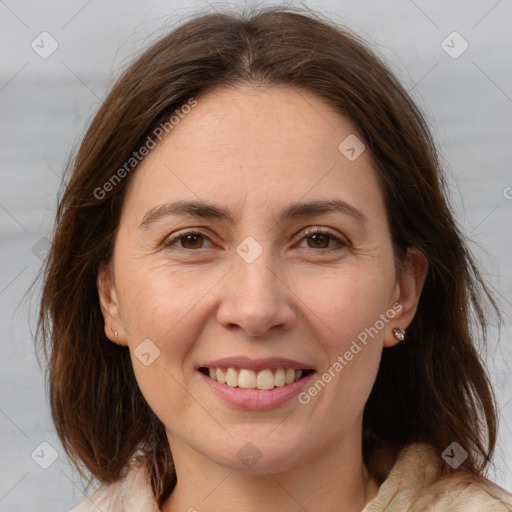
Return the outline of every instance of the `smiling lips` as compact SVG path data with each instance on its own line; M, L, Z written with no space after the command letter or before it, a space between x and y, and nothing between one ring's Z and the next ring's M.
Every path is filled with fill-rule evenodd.
M250 369L242 368L240 369L231 367L227 368L216 367L214 368L208 368L208 373L210 378L222 384L235 388L237 387L247 389L253 388L261 390L270 390L276 387L288 385L300 379L303 373L301 369L296 370L292 368L285 369L281 368L273 369L267 368L256 372Z
M223 401L236 408L254 411L269 410L285 404L297 396L313 377L316 371L313 367L294 360L279 358L252 359L244 356L218 359L206 362L196 367L196 369L211 392Z
M218 383L223 384L232 388L267 390L271 390L277 387L283 387L291 384L307 374L313 371L311 368L299 362L281 358L269 358L256 360L245 357L239 357L237 358L226 358L206 363L199 368L200 371Z

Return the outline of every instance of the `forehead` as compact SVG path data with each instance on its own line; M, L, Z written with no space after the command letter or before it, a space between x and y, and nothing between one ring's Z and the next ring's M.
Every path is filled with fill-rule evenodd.
M193 148L197 156L208 154L210 157L228 159L232 156L238 158L243 155L255 157L258 163L284 163L296 161L304 156L318 158L320 153L333 155L338 151L339 137L354 132L354 128L347 118L338 113L324 100L305 91L294 88L281 86L244 85L234 88L223 87L208 91L198 98L198 104L174 129L168 138L171 145ZM210 149L215 149L215 156L210 153ZM203 144L197 144L201 138Z
M235 88L216 88L197 97L197 106L191 109L141 163L132 178L126 201L135 203L135 210L152 207L155 203L184 198L217 202L236 207L243 203L268 207L302 199L326 199L338 194L359 204L372 203L376 208L383 207L380 189L367 151L363 151L356 159L348 159L343 141L357 142L355 127L346 117L337 112L324 100L308 92L288 87L243 86Z

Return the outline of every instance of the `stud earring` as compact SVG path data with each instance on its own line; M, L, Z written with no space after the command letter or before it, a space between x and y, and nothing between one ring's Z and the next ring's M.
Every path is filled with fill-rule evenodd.
M113 330L114 336L114 337L117 341L118 337L118 333L117 329L115 332L111 326L110 328L112 332Z
M393 329L393 333L396 339L400 341L402 341L405 339L405 335L406 331L405 329L401 327L398 327Z

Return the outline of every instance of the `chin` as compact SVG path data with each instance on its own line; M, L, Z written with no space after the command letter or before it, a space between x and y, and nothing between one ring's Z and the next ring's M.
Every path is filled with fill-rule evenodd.
M292 443L288 437L285 445L277 434L273 440L269 440L271 429L264 429L259 436L252 431L252 435L245 436L230 440L229 445L223 449L210 454L209 458L217 464L239 473L256 474L276 473L288 470L299 464L299 458L304 456L304 446L302 442Z

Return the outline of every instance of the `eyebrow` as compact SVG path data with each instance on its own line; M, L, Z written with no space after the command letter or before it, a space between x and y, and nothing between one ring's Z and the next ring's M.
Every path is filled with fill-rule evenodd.
M209 204L201 201L179 201L162 204L148 210L140 224L139 229L145 229L158 220L170 215L189 215L201 218L209 218L234 223L234 219L228 209L213 204ZM367 218L360 210L340 199L332 199L328 200L319 200L288 205L279 212L278 219L285 220L325 213L336 212L351 216L361 223L367 223Z

